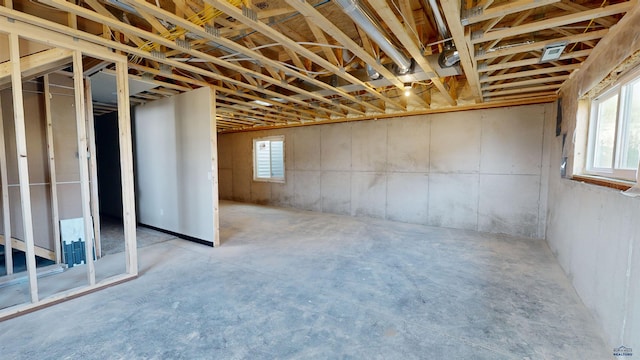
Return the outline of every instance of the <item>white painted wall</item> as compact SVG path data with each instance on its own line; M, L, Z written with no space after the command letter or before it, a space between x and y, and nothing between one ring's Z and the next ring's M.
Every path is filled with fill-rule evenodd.
M569 276L577 292L603 329L610 349L623 345L632 348L636 357L640 350L640 198L630 198L623 195L617 190L560 178L559 169L562 153L560 136L552 143L547 240L562 267ZM561 94L563 98L563 122L562 131L568 134L569 169L580 169L579 160L574 161L574 154L584 154L584 142L572 142L575 130L586 129L576 116L578 109L577 99L596 85L623 60L640 49L640 7L636 6L600 41L590 57L581 68L563 88ZM555 122L547 123L546 129L551 132L555 127ZM576 139L585 138L576 132Z
M214 109L211 90L203 87L197 90L137 106L134 111L137 194L139 223L148 225L208 241L214 242L216 225L214 220L214 211L217 206L213 199L218 197L214 190L215 167L211 166L216 144L211 142L211 128L215 129L215 123L213 119Z
M545 117L555 118L554 105L547 104L366 121L219 135L219 153L220 197L226 199L356 216L367 216L405 222L543 238L545 228L547 180L549 155L543 152L543 126ZM281 184L252 181L252 138L285 134L285 150L286 184Z

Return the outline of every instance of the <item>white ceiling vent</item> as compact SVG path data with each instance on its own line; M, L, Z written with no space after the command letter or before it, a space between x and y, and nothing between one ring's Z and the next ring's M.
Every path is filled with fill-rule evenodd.
M563 42L561 43L556 43L547 45L544 49L540 61L541 63L550 61L555 60L559 58L566 47L568 42Z

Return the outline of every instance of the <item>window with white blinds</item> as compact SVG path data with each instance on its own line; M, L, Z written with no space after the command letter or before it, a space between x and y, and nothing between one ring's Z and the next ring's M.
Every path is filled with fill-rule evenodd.
M254 180L261 181L285 182L284 157L284 136L275 136L266 138L254 139L253 143L254 153Z

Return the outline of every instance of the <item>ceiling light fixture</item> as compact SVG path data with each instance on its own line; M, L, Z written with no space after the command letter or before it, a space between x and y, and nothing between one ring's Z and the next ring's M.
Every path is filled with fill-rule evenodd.
M543 50L542 57L541 55L540 63L556 60L559 58L566 47L568 43L566 42L560 42L562 43L557 43L546 45Z
M412 85L410 84L405 84L404 89L404 94L407 98L408 97L411 95Z

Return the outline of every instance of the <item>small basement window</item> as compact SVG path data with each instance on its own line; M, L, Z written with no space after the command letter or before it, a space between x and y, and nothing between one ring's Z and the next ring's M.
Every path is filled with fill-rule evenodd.
M615 85L596 97L591 104L586 171L589 174L624 180L635 181L640 157L640 69L636 69L629 74L621 78Z
M284 155L284 136L274 136L272 137L253 139L254 175L254 181L285 182Z

